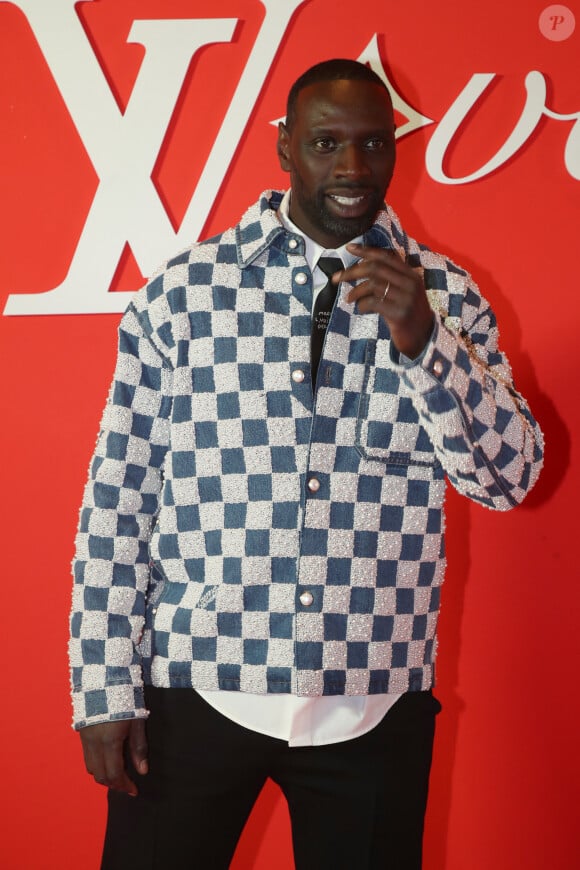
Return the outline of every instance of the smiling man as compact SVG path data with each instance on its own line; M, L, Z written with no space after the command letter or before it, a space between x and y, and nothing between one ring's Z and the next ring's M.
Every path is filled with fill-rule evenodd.
M264 193L237 226L176 256L136 296L121 322L117 367L87 485L78 533L70 652L75 715L89 772L110 790L103 868L228 868L245 820L268 776L279 784L289 804L297 869L419 868L435 719L440 706L432 694L440 588L444 576L443 504L446 485L491 508L505 511L521 502L538 477L542 459L542 436L500 353L494 316L467 272L408 237L384 199L395 165L394 114L387 88L373 72L355 61L334 59L309 69L292 87L277 144L281 167L290 174L290 191Z

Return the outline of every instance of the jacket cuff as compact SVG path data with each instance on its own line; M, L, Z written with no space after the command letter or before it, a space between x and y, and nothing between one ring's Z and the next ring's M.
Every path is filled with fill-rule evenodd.
M143 689L129 684L117 684L98 689L93 689L86 691L74 691L72 695L73 707L73 728L77 730L88 726L122 719L145 718L149 715L144 704Z
M436 318L434 329L430 340L420 356L409 364L395 363L401 371L405 380L415 389L424 394L438 386L454 392L460 396L465 396L469 390L470 378L472 371L473 357L458 339L457 335L450 331Z

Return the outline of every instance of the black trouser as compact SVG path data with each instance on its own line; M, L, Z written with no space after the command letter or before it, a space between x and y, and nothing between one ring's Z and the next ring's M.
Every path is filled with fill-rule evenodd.
M276 782L286 797L290 811L295 863L298 870L371 870L418 870L421 866L422 836L436 714L441 704L428 692L405 694L372 731L354 740L318 747L290 748L284 741L261 735L235 724L216 711L191 689L148 689L145 696L150 715L147 725L150 773L142 777L131 771L140 791L136 799L110 790L108 819L102 870L217 870L228 867L245 822L268 776Z

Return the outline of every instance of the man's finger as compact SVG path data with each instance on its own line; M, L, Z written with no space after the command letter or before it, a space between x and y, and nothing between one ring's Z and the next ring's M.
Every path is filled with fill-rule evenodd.
M145 719L136 719L132 721L129 737L129 749L132 763L139 774L144 775L148 772L148 748L146 734Z
M379 248L367 246L359 244L347 244L347 249L361 261L382 263L398 271L404 271L409 268L403 257L395 250L391 248Z

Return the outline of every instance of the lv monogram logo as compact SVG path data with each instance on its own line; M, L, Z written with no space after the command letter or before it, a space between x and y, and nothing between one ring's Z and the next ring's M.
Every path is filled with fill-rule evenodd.
M58 287L43 293L10 295L5 314L68 314L123 312L132 293L107 293L125 245L128 241L143 274L148 275L169 255L198 238L216 197L293 13L306 0L260 0L265 9L263 24L177 234L174 230L150 177L183 87L184 79L192 57L202 46L231 41L238 19L152 20L134 21L128 41L140 43L147 49L126 112L122 115L75 11L75 0L18 0L16 4L26 16L100 180L67 276Z

